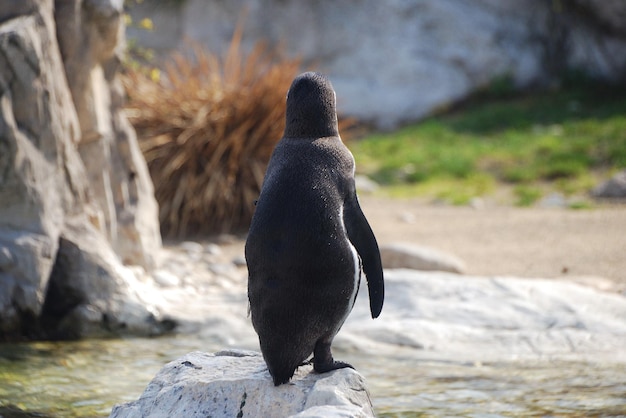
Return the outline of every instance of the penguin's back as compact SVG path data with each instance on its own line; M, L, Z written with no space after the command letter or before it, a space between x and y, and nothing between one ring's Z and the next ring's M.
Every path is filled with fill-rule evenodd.
M347 241L342 214L343 201L353 185L354 159L338 137L330 137L310 140L285 138L280 141L271 158L249 232L246 251L252 258L272 256L277 257L290 256L294 264L301 266L318 263L317 252L326 253L340 251ZM327 258L333 254L324 254Z
M275 345L274 349L265 346L264 355L275 353L295 357L275 362L281 364L300 362L311 352L316 341L323 335L336 333L352 307L358 286L360 269L356 252L348 239L343 221L343 203L345 196L353 185L354 160L338 136L311 140L286 138L279 142L270 161L248 236L245 250L249 273L248 291L252 320L262 345Z

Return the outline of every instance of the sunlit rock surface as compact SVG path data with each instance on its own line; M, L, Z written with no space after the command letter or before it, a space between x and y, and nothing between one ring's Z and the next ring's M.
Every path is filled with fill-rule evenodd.
M333 344L336 359L353 363L358 371L365 362L373 398L381 395L380 405L395 410L401 410L389 393L403 393L412 399L407 403L427 409L438 402L446 403L446 399L455 400L457 414L463 402L495 402L496 411L506 410L506 402L523 402L509 394L504 401L486 399L493 387L504 385L519 396L532 396L533 386L518 388L521 369L528 379L539 379L543 390L561 385L554 376L566 374L569 383L575 380L576 371L559 372L557 367L596 367L598 371L593 379L606 374L606 402L617 402L616 390L609 389L626 363L623 342L626 338L626 296L594 285L599 279L588 278L585 284L569 281L507 277L476 277L440 272L427 272L405 269L385 269L386 299L382 314L375 320L371 319L364 284L352 312ZM261 356L235 352L210 355L196 352L167 365L148 387L140 399L114 409L112 417L159 416L188 414L190 405L202 405L202 411L224 411L231 416L266 407L260 389L275 390ZM194 254L193 262L187 253L193 249L187 244L186 248L169 249L167 262L161 267L185 283L184 287L169 287L165 300L171 314L181 322L181 330L195 331L194 338L228 347L258 348L258 341L247 316L246 277L245 268L222 268L220 276L195 266L213 257L208 247ZM278 388L303 405L301 385L315 377L309 366L300 368L291 384ZM211 373L227 377L228 382L213 382L197 377L206 372L205 360L211 364ZM463 387L489 382L485 388L459 392L446 373L456 376ZM397 382L407 378L422 389L419 393L397 388ZM327 416L328 410L318 413L317 406L300 412L301 416ZM508 367L514 369L517 377L496 376ZM353 407L342 403L332 412L340 414ZM331 377L352 378L353 372L347 370ZM465 382L463 373L471 373L472 383ZM276 410L277 414L287 416L296 412ZM229 396L210 397L216 391ZM481 410L481 406L474 405L467 410ZM175 402L181 394L186 403ZM549 398L537 402L559 402ZM232 376L235 384L227 391ZM571 395L568 402L580 395ZM241 410L245 393L246 404ZM168 263L175 267L168 271Z
M0 12L0 341L30 338L73 338L122 332L151 335L171 329L172 323L164 324L152 304L141 297L137 276L124 264L138 265L150 270L161 245L156 205L149 176L132 129L123 113L123 92L116 76L123 48L123 3L115 0L92 0L55 2L51 0L3 1Z
M356 346L363 350L377 353L401 350L419 356L435 355L470 360L485 360L526 358L531 359L573 359L626 361L626 352L622 348L626 335L626 296L616 293L603 291L569 281L499 277L492 278L463 276L447 273L420 272L409 270L385 270L386 297L383 312L377 320L371 321L365 300L366 292L361 292L353 311L337 338L337 343Z
M385 269L385 301L381 317L371 320L365 283L361 287L355 307L335 339L334 346L345 352L340 359L349 362L351 350L383 356L399 354L419 358L434 356L471 360L489 358L511 359L516 358L609 359L626 362L626 353L620 348L626 335L626 296L611 290L602 290L593 283L602 283L601 279L588 278L580 283L562 280L506 277L474 277L442 272L429 272L406 269ZM208 250L192 259L183 248L170 248L166 253L162 269L173 276L170 280L184 282L182 287L169 287L163 298L164 312L181 322L181 330L194 331L225 346L257 348L259 343L247 316L246 267L226 266L215 272L199 267L213 258Z
M152 381L138 400L114 407L110 418L169 417L374 417L371 401L362 376L352 369L343 369L323 374L314 373L311 366L303 366L299 368L290 383L275 387L260 353L248 351L232 350L212 354L193 352L167 364Z

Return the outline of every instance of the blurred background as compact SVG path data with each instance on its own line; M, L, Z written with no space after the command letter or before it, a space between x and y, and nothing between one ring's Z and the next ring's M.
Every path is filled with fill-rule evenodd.
M593 205L588 194L601 182L626 167L626 141L624 126L626 48L625 7L619 2L591 1L451 1L302 3L296 2L246 1L222 2L190 1L129 2L129 61L147 76L125 83L130 97L131 120L136 127L150 166L158 159L153 179L165 162L147 141L160 121L148 107L171 106L163 115L208 95L195 89L200 80L220 80L222 91L232 93L232 100L212 93L214 101L243 101L251 108L231 113L231 118L260 118L237 141L250 148L263 146L250 137L258 135L271 142L281 135L280 111L286 89L295 73L309 68L328 74L337 92L339 113L345 122L342 132L357 160L357 171L385 187L385 192L397 196L421 196L456 205L483 204L486 200L527 207L543 200L545 204L583 208ZM262 167L272 148L239 155L238 189L244 191L250 182L257 191L260 176L253 158L258 155ZM156 182L164 232L187 228L167 221L171 194L160 188L174 189L179 179L162 175ZM170 93L173 100L148 102L140 84L152 80L154 98ZM250 197L241 196L227 216L251 216L240 208ZM242 225L247 222L219 217L220 228ZM202 54L211 54L212 67L198 61ZM233 128L224 128L224 136L241 124L233 121ZM263 124L273 118L273 133ZM171 86L171 70L180 75ZM215 188L230 188L228 181ZM203 228L216 229L203 220ZM236 196L219 196L223 202ZM178 54L174 65L170 54ZM190 114L187 123L196 123Z

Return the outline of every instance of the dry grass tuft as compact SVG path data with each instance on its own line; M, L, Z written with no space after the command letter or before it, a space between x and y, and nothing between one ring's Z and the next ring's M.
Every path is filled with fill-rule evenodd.
M191 58L176 53L161 75L160 81L144 71L129 70L124 80L129 99L127 113L138 134L141 148L148 163L160 209L159 215L163 234L172 237L206 234L240 230L248 225L254 209L253 202L258 196L266 167L273 149L283 132L286 93L294 77L300 72L299 59L282 59L259 42L248 55L241 52L241 29L237 28L223 60L193 44L190 48Z

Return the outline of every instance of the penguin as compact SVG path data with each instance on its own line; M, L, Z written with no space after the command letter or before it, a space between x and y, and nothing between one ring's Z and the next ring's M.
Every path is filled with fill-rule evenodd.
M366 276L369 294L371 316L376 319L381 313L384 297L383 272L378 244L371 228L359 205L354 181L355 163L353 156L341 140L338 129L335 92L328 78L320 73L307 72L295 77L288 92L286 102L286 125L282 139L277 144L270 159L245 244L245 255L248 271L248 294L250 319L259 338L260 348L275 386L288 382L301 364L313 353L312 361L315 372L321 373L352 366L342 361L334 361L330 345L353 307L359 288L362 270Z

